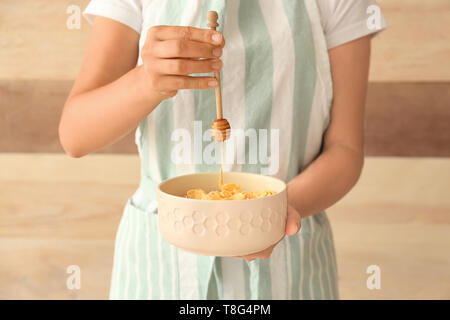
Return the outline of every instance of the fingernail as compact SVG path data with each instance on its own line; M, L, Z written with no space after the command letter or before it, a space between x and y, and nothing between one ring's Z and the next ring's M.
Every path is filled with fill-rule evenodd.
M212 36L212 40L217 43L220 43L222 40L222 35L219 33L214 33Z
M216 87L218 84L217 80L212 80L208 82L208 86L212 87Z
M211 64L212 69L217 70L219 70L221 66L221 63L219 62L215 62Z
M219 57L222 55L222 49L220 48L215 48L212 52L214 56Z

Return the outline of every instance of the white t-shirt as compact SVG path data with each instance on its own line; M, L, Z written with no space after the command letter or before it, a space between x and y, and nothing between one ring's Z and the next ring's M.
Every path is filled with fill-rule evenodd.
M383 15L375 0L316 0L327 44L328 49L332 48L370 34L376 34L386 28L386 23ZM92 0L84 12L85 17L92 23L96 15L104 16L125 24L139 33L141 33L143 18L143 10L150 5L151 0Z
M319 10L328 49L332 48L370 34L375 34L386 28L386 23L380 9L377 5L375 0L316 0Z

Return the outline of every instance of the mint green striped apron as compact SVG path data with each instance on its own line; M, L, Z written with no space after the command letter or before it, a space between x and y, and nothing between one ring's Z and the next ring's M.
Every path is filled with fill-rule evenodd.
M141 159L141 181L138 190L127 202L117 233L110 295L110 299L338 299L337 268L331 228L325 212L303 219L301 231L294 236L286 237L276 246L270 259L247 261L239 258L199 256L179 250L162 239L158 231L156 193L158 183L173 176L195 172L220 170L218 164L206 164L195 157L197 144L191 140L192 151L191 161L184 163L173 163L171 153L176 142L172 138L173 130L183 129L194 138L207 130L215 118L215 90L180 90L176 96L163 102L141 122L136 132L136 141ZM154 25L188 25L206 28L206 12L213 9L219 13L219 30L223 32L227 41L223 57L224 67L221 73L224 116L235 130L258 129L277 130L277 135L268 135L268 157L273 162L278 153L279 157L275 172L271 172L263 162L249 163L249 151L246 143L241 141L247 159L245 163L235 162L224 167L225 171L242 171L273 175L288 182L320 154L323 134L328 125L332 96L332 84L327 50L317 7L314 0L187 0L153 0L143 7L143 30L140 46L144 44L147 30Z

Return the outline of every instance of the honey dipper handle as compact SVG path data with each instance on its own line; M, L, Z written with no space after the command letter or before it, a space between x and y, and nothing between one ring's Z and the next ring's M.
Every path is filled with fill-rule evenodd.
M215 72L215 77L217 80L219 85L215 88L216 102L216 109L217 119L223 119L222 106L222 101L220 83L220 74L219 72Z
M223 119L222 106L221 86L220 75L220 71L215 71L217 72L214 72L218 85L215 89L216 101L216 107L217 119ZM215 30L219 25L217 22L218 18L218 15L216 11L208 11L207 16L207 22L208 20L207 26L211 28L209 29Z

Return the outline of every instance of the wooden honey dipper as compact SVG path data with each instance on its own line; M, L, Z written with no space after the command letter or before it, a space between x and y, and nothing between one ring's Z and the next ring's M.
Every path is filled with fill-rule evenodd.
M212 124L212 132L213 138L217 141L222 142L228 139L230 131L230 126L229 122L225 119L223 119L222 106L221 86L220 81L220 71L214 72L216 80L218 81L218 85L215 89L216 101L216 108L217 118ZM220 25L217 23L218 17L217 11L208 11L207 16L207 22L208 20L207 26L214 30Z

